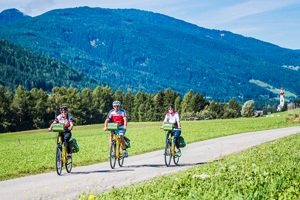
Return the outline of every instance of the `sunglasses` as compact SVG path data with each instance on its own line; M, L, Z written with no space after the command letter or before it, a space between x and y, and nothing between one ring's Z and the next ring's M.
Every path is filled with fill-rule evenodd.
M61 111L61 113L67 113L69 111Z
M120 107L118 105L114 105L113 107Z
M168 108L168 110L173 110L173 108Z

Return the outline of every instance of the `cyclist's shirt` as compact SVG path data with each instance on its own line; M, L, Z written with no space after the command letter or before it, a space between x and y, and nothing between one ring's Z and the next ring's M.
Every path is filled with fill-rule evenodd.
M165 123L168 122L172 124L174 124L174 128L178 128L177 123L179 120L180 122L180 117L178 113L176 112L171 113L173 114L167 113L164 120Z
M113 108L108 114L107 117L109 119L113 119L111 120L115 123L118 123L120 127L121 126L124 125L124 121L123 117L127 117L126 112L124 109L119 109L117 113Z
M73 122L72 117L69 115L67 115L68 119L65 119L61 114L59 115L58 115L54 121L58 123L65 124L65 126L67 129L70 125L70 122Z

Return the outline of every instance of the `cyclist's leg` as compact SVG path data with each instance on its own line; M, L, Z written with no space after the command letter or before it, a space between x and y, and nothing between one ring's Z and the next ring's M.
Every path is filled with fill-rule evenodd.
M166 144L169 138L169 133L171 133L173 135L171 131L168 131L166 135Z
M63 134L63 138L64 144L66 148L68 154L72 153L71 152L70 145L69 146L69 141L71 137L71 132L66 132L64 133Z
M174 137L173 141L177 149L181 148L179 146L179 137L181 134L181 130L175 130L173 131L174 133Z
M124 138L126 131L127 130L119 130L118 133L119 131L119 136L120 140L123 150L126 150L126 147ZM125 126L123 125L118 128L121 129Z
M112 131L110 133L109 144L109 148L111 146L111 142L113 138L113 136L115 133L116 132Z

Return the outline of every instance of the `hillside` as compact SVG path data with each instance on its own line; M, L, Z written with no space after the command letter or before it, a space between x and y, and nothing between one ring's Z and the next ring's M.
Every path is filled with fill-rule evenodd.
M56 59L46 56L37 54L31 51L13 44L5 40L0 39L0 84L11 90L16 88L20 85L24 85L27 90L34 88L41 88L44 90L49 92L54 87L59 87L63 86L67 87L75 87L80 91L87 87L91 88L95 88L98 86L105 86L106 84L98 80L93 79L88 77L85 73L81 72L70 66Z
M25 20L23 19L31 18L30 16L26 15L18 10L16 9L9 9L2 11L0 14L0 25L4 24L8 24L13 22L16 21Z
M286 50L277 46L257 40L226 32L225 36L215 37L221 31L210 30L159 14L136 10L118 10L95 8L81 7L79 8L54 10L33 18L7 25L1 26L0 37L38 53L46 55L61 60L94 78L120 87L124 91L129 88L135 92L139 90L153 93L168 87L181 93L185 93L192 89L214 99L235 98L241 95L245 98L254 98L261 95L278 96L263 88L248 81L252 79L258 80L278 88L282 86L288 90L299 95L299 72L281 67L282 63L290 63L294 65L300 65L296 58L300 53Z

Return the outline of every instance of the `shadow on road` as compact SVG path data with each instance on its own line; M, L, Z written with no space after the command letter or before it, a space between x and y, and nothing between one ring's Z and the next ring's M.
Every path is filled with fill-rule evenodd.
M143 165L135 165L123 166L123 168L133 168L148 167L162 167L166 165L160 164L145 164Z
M142 165L134 165L124 166L121 168L133 168L148 167L166 167L166 165L164 164L144 164ZM183 166L193 166L206 164L206 162L201 162L199 163L186 163L175 165L170 165L170 167Z
M79 172L73 172L70 174L85 174L100 173L113 173L125 171L134 171L133 169L129 170L131 169L128 169L124 170L105 170L93 171Z

